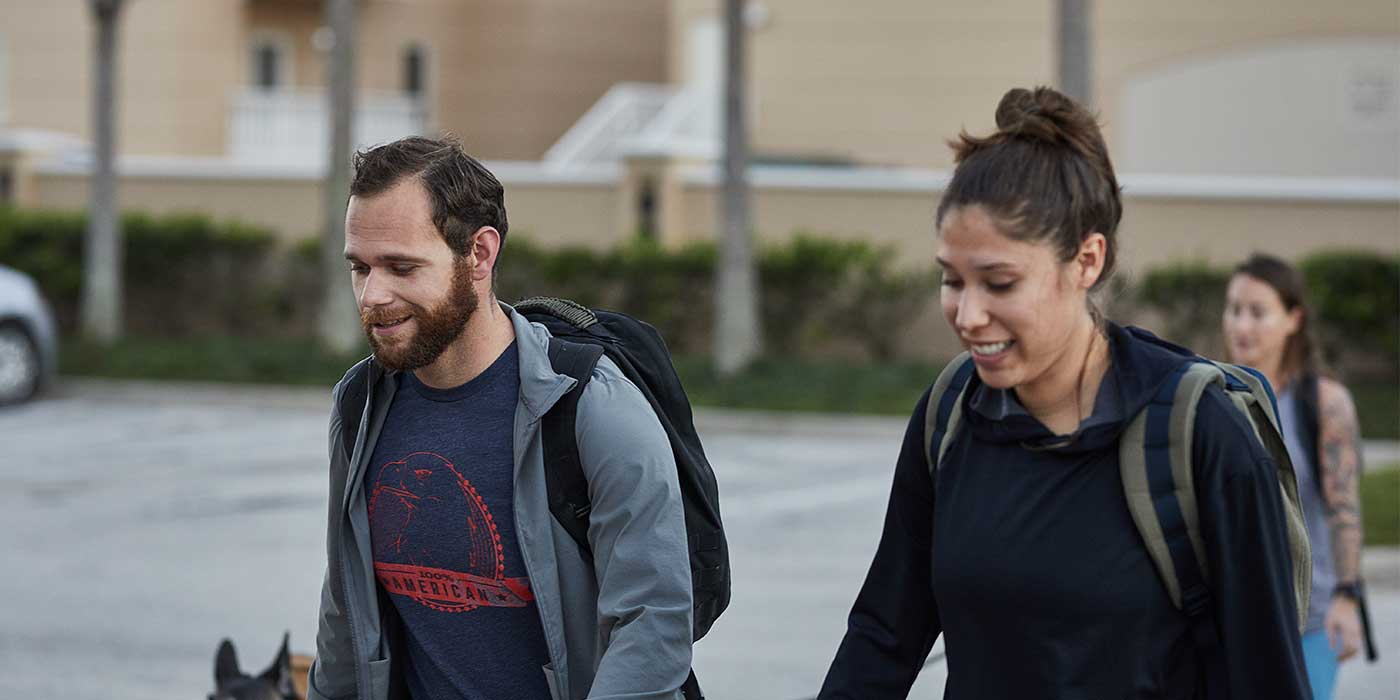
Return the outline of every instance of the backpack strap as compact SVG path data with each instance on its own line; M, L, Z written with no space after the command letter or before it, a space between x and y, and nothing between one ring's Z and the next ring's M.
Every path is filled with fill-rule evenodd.
M1191 462L1191 444L1198 401L1208 385L1225 383L1222 372L1209 363L1188 362L1176 370L1160 387L1147 406L1128 425L1120 441L1120 470L1127 504L1174 606L1193 616L1209 608L1207 581L1209 574L1200 528Z
M341 418L342 442L347 461L353 457L362 419L366 406L373 358L368 358L356 364L347 374L344 380L345 387L337 407Z
M1120 441L1120 469L1127 505L1173 605L1186 614L1198 660L1207 678L1207 697L1218 697L1225 677L1223 655L1211 605L1209 570L1202 538L1191 459L1192 439L1199 399L1210 384L1225 384L1225 374L1212 363L1189 361L1176 370L1164 381L1145 409L1131 420Z
M924 453L930 466L931 474L935 474L939 463L955 436L961 421L962 396L976 366L969 352L962 352L944 367L930 392L926 409L926 419L924 429Z
M577 444L575 427L579 400L603 352L602 346L569 342L551 336L548 348L549 358L554 371L576 379L576 385L557 401L543 418L543 457L549 507L550 511L576 543L585 557L591 559L592 553L587 537L591 507L586 476L583 470Z

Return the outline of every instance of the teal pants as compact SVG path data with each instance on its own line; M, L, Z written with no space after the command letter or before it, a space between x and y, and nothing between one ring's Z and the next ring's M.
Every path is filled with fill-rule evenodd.
M1339 666L1336 654L1329 644L1325 629L1305 634L1302 638L1302 648L1306 669L1314 700L1332 700Z

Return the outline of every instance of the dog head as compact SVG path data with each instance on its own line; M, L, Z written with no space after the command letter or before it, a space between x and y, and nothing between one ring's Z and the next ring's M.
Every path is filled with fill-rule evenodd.
M221 642L216 653L214 670L215 692L208 696L208 700L298 700L293 685L290 654L288 648L289 635L285 634L281 647L272 665L256 677L247 675L240 668L232 641L225 639Z

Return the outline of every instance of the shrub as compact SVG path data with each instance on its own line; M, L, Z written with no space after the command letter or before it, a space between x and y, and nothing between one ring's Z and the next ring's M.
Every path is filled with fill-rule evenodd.
M200 214L177 214L159 217L139 213L125 213L120 221L124 246L123 276L127 327L131 332L168 336L212 331L255 332L276 324L277 319L264 317L272 282L268 267L273 258L275 238L270 230L234 221L217 223ZM54 308L62 331L70 335L76 330L83 275L83 249L87 220L82 213L9 210L0 210L0 260L33 276Z
M1363 374L1384 374L1394 378L1400 362L1400 257L1382 255L1372 252L1340 250L1322 252L1308 256L1299 265L1306 280L1315 316L1318 320L1318 336L1329 362L1340 368L1352 369Z
M1204 353L1213 352L1218 347L1225 294L1229 276L1229 269L1214 266L1204 261L1184 261L1172 263L1147 271L1139 282L1136 298L1143 307L1159 315L1162 322L1160 330L1165 337Z
M789 243L766 248L758 258L761 289L761 315L769 353L780 356L789 356L831 340L835 336L843 335L840 319L851 305L861 266L876 264L874 251L864 242L817 238L800 232Z
M272 233L258 227L191 214L157 216L132 212L122 217L127 330L133 335L166 338L278 335L310 337L320 301L322 275L316 238L279 248ZM800 233L785 243L762 248L756 257L762 296L761 313L769 355L782 358L826 354L832 349L882 360L892 359L907 318L920 315L934 299L935 277L930 270L898 270L893 251L861 241L835 240ZM656 326L675 353L695 355L711 352L717 248L712 242L697 242L672 250L641 236L607 250L576 247L546 249L517 232L503 251L497 284L498 296L509 301L540 294L569 298L586 305L626 311ZM0 210L0 260L34 275L57 311L64 334L74 334L82 282L82 255L86 218L78 213Z

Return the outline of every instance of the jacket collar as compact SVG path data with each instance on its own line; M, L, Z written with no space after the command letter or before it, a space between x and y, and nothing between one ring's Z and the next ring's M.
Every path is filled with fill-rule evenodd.
M548 354L550 335L543 325L529 321L504 302L500 302L501 307L506 311L514 327L519 361L519 394L521 402L534 419L539 419L565 394L577 383L573 378L557 373L551 365Z

